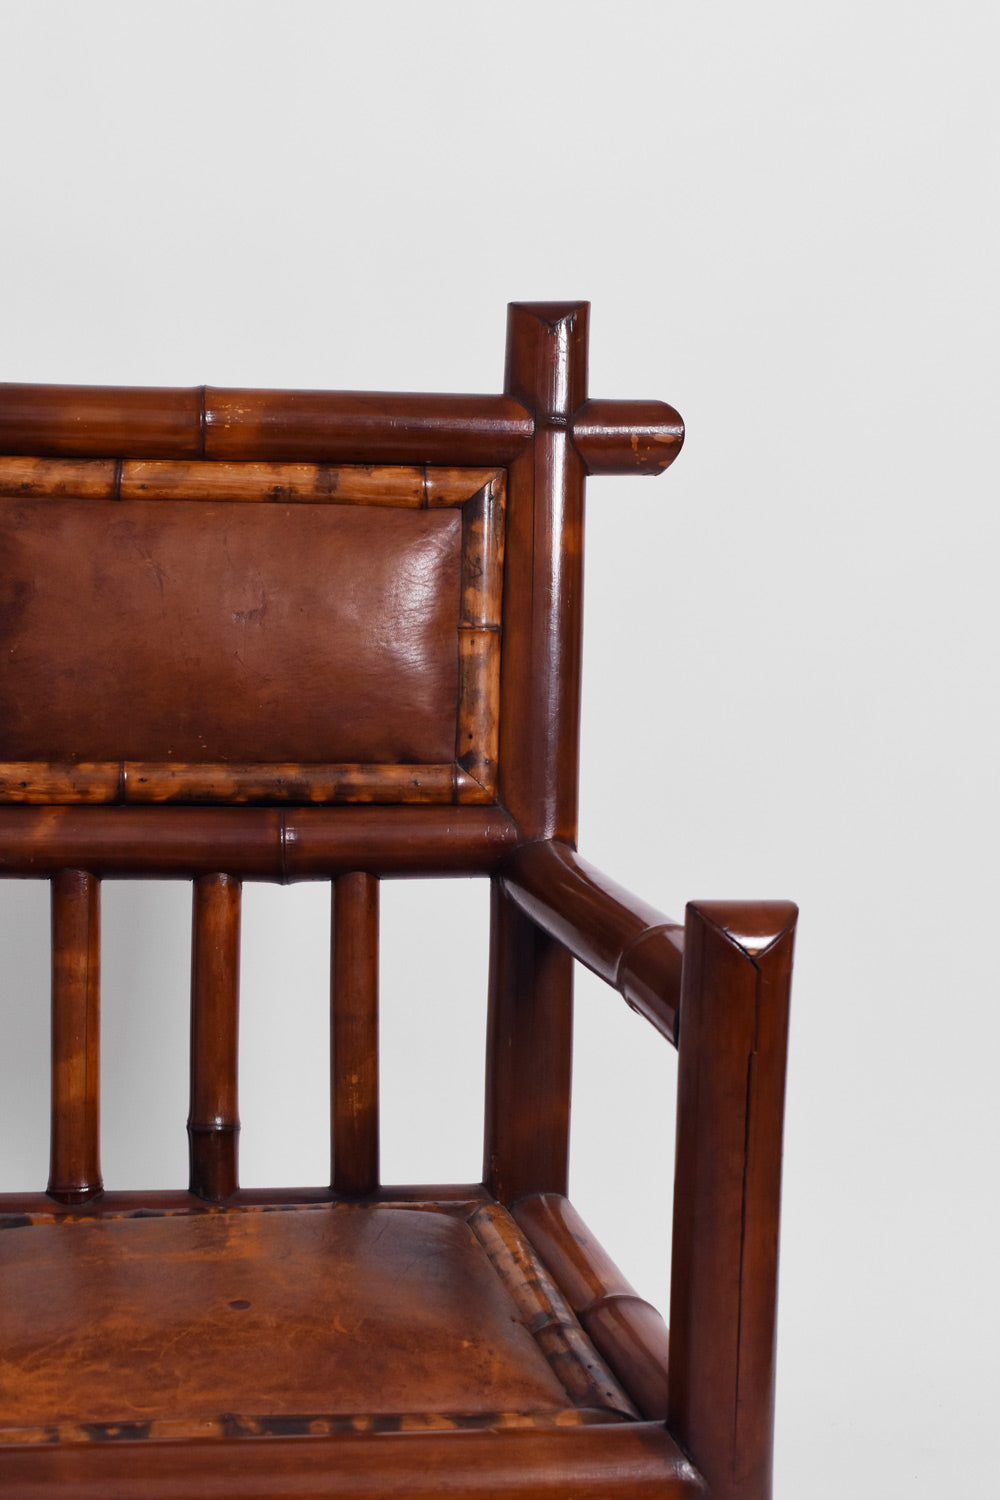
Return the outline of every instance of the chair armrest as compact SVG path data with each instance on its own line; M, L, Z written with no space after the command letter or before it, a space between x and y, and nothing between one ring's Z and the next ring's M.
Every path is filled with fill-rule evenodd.
M579 961L618 990L632 1008L645 1017L676 1046L683 946L683 927L604 876L563 843L541 840L520 846L503 862L500 881L506 894L537 925L563 945Z

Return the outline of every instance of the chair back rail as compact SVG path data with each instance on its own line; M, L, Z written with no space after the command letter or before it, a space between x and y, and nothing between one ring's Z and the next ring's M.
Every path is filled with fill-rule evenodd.
M339 392L0 385L0 523L6 566L0 589L0 873L53 880L54 984L53 1192L69 1203L99 1193L97 1061L99 881L119 876L194 880L191 1023L190 1187L201 1198L224 1202L237 1188L238 915L242 880L333 881L331 991L332 1185L349 1196L378 1191L377 888L386 876L479 874L493 876L486 1096L485 1183L501 1200L566 1189L572 1014L572 961L562 945L519 910L497 875L505 855L522 842L576 839L585 475L660 472L678 453L684 432L676 411L660 402L590 400L587 390L587 303L512 304L502 394L462 396Z
M4 384L0 386L0 452L17 455L154 459L173 458L286 462L495 465L507 463L532 440L531 416L509 395L459 395L229 389L206 386L191 388L133 388Z

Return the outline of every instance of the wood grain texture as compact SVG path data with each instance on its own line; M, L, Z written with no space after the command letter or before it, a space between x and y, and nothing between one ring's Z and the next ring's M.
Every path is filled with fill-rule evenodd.
M641 1298L587 1228L573 1206L561 1195L547 1194L524 1198L511 1210L516 1221L559 1286L594 1345L625 1388L643 1416L663 1420L667 1411L668 1337L665 1323L655 1308Z
M253 463L234 461L182 461L166 462L125 460L122 464L118 497L122 500L208 500L258 503L329 504L356 504L421 508L425 503L424 467L418 466Z
M208 1215L243 1210L311 1207L339 1202L330 1185L290 1187L239 1188L224 1205L212 1204L184 1189L106 1190L99 1195L72 1207L73 1220L112 1217L148 1217L151 1213ZM428 1211L453 1213L465 1218L482 1204L493 1201L482 1184L448 1184L386 1184L370 1195L368 1201L388 1205L416 1205ZM66 1208L54 1204L46 1193L36 1192L0 1193L0 1233L8 1228L26 1227L28 1223L57 1223L66 1221Z
M457 801L491 802L495 800L499 753L499 689L501 654L501 640L498 630L462 627L459 631L459 698L456 743L456 764L476 785L471 789L466 782L458 788Z
M424 505L433 508L463 504L491 487L503 486L505 481L505 470L501 467L451 467L425 464L422 470L424 481Z
M77 459L0 455L0 498L62 498L128 500L142 499L242 501L260 503L359 504L410 508L455 507L503 477L503 469L422 465L273 463L244 461L98 459Z
M283 804L373 804L388 805L446 803L455 800L453 763L431 764L345 764L337 765L256 763L251 765L126 762L122 764L119 801L132 804L176 802L218 804L264 803Z
M138 388L0 383L0 454L87 457L197 457L203 454L203 388Z
M503 864L503 891L540 927L563 944L574 957L620 991L631 1006L653 1023L670 1041L675 1041L684 934L679 924L608 879L564 844L541 839L519 846Z
M0 873L53 878L53 1146L49 1193L0 1195L0 1489L31 1500L177 1500L466 1495L522 1500L768 1500L783 1066L793 909L781 904L690 907L686 932L576 856L585 475L660 472L679 452L684 426L665 403L588 399L586 303L533 303L510 307L503 395L459 397L349 392L0 386L0 649ZM483 1185L378 1185L378 882L385 877L475 873L492 877ZM131 876L194 879L190 1191L102 1192L97 1155L98 881ZM681 1044L670 1360L663 1321L621 1276L566 1201L574 960L600 974L667 1037ZM243 880L332 880L330 1187L239 1190L236 1150L240 884Z
M332 1186L335 1193L359 1197L373 1192L379 1185L379 885L374 876L353 872L338 876L332 883L331 1047Z
M513 304L508 308L505 390L534 415L533 444L508 467L504 631L501 663L499 800L516 818L522 840L544 837L576 838L582 582L583 466L568 438L567 422L586 397L588 304ZM492 898L486 1111L485 1182L506 1203L528 1192L566 1191L572 1032L572 964L568 953L526 918L495 883Z
M699 903L688 905L680 1032L670 1325L669 1426L721 1500L770 1500L771 1484L778 1220L788 1001L796 909L789 903Z
M494 396L228 389L206 386L187 389L102 387L0 383L0 454L137 459L203 458L232 461L478 465L504 465L530 441L533 429L531 415L508 395Z
M523 1320L573 1403L584 1410L598 1410L632 1419L639 1415L611 1372L598 1357L557 1285L550 1279L510 1215L496 1205L486 1204L474 1211L468 1221Z
M571 425L572 441L583 462L588 475L661 473L679 454L684 438L684 424L674 408L660 401L623 401L589 400L575 411Z
M490 874L517 839L517 828L507 812L494 807L344 807L340 808L46 807L0 807L0 874L49 876L66 867L86 866L101 876L188 877L211 872L221 866L241 878L280 881L326 879L359 867L376 876Z
M507 395L492 396L231 389L205 388L205 457L234 459L470 465L504 465L531 440L531 415Z
M56 459L33 456L15 457L2 456L0 460L0 498L57 498L112 499L117 498L121 464L113 458L91 459Z
M253 764L128 761L61 763L27 762L0 762L0 801L7 803L81 805L186 803L190 804L364 804L399 805L493 800L488 797L466 797L456 786L456 763L389 765L272 763L258 762ZM471 700L462 717L479 731L482 717L475 710L479 681L475 678L466 690Z
M669 1333L661 1314L647 1301L635 1295L621 1294L603 1298L581 1313L580 1321L588 1336L627 1391L641 1415L647 1419L665 1420L668 1412Z
M501 614L505 541L505 475L501 471L491 475L489 481L463 503L462 557L459 626L468 628L499 629L502 622Z
M637 1295L634 1288L593 1235L569 1200L561 1194L534 1194L521 1199L512 1208L512 1215L534 1249L556 1280L569 1304L578 1315L608 1296Z
M188 1123L190 1162L189 1184L191 1193L210 1201L226 1201L238 1188L238 1035L241 889L240 881L224 873L200 876L193 885L190 1075L190 1105Z
M9 760L0 762L0 803L29 804L98 805L115 803L125 799L126 765L119 761L73 761Z
M567 1192L572 1028L572 961L569 952L530 921L494 881L491 892L490 967L487 1031L486 1123L483 1178L491 1193L506 1205L531 1192Z
M335 1436L236 1436L208 1444L148 1442L123 1435L119 1441L67 1450L42 1446L15 1448L0 1452L0 1483L22 1500L63 1500L68 1486L75 1500L205 1500L208 1495L244 1500L371 1500L376 1496L405 1495L408 1500L440 1500L442 1494L492 1500L630 1500L696 1500L707 1495L702 1481L660 1422L595 1426L500 1430L339 1434Z
M52 972L51 1109L50 1160L48 1195L61 1203L76 1204L101 1192L99 1125L100 1018L100 884L93 874L77 869L64 869L55 874L51 884Z
M536 433L532 444L508 469L505 617L520 623L505 636L501 672L501 745L500 801L515 815L524 838L553 837L573 842L576 835L582 593L583 463L568 437L568 420L586 397L588 304L514 304L509 308L505 389L533 413Z

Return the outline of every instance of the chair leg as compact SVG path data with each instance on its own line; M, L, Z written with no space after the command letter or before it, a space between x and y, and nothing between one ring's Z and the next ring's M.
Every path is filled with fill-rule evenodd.
M788 1002L796 909L790 903L705 903L688 906L680 1018L677 1150L675 1181L668 1407L670 1430L708 1481L713 1500L768 1500L771 1490L777 1249Z

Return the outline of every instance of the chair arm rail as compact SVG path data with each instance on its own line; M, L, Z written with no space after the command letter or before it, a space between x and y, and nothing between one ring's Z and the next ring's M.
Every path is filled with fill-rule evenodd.
M521 910L593 972L617 989L632 1007L676 1045L684 927L607 878L562 842L539 840L519 846L501 864L501 883L505 892Z

